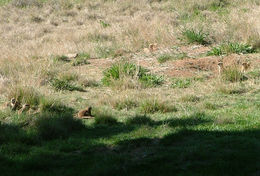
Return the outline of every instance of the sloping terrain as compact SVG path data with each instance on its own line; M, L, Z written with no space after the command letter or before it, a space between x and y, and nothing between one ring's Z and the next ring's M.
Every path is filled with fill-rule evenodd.
M260 176L260 110L260 4L258 0L191 0L189 2L182 0L16 0L0 0L0 175L58 175L193 175L227 175ZM87 107L92 107L92 119L79 118L77 113Z

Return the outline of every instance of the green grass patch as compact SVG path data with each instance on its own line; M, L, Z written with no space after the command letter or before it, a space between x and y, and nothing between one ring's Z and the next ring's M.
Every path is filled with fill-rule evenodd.
M125 100L117 101L115 104L115 108L118 110L122 110L124 109L129 110L137 107L139 103L134 100L130 99L123 99Z
M189 87L194 83L198 81L203 81L203 78L199 78L195 77L193 78L174 78L170 81L172 82L171 85L172 88L187 88Z
M205 45L210 43L207 40L207 34L202 31L203 30L197 31L193 29L186 29L188 30L184 30L182 33L182 34L184 38L185 39L189 42L187 43L195 43Z
M40 102L39 109L41 113L52 113L56 114L69 113L71 114L75 111L72 108L68 107L59 101L52 98L44 97L43 96L40 100Z
M106 58L110 57L114 58L116 54L116 49L113 47L103 46L99 46L95 48L97 55L99 58Z
M234 82L238 82L243 81L247 79L249 79L238 69L240 68L234 67L228 67L226 68L225 68L221 74L221 78L225 81Z
M246 93L248 90L245 88L241 86L220 86L218 90L220 93L233 95L234 94L239 94L237 95L241 94Z
M13 0L0 0L0 6L6 5L7 4Z
M103 113L98 113L100 114L95 115L95 124L98 125L114 125L118 123L116 117L115 119L112 115Z
M179 99L183 102L198 102L202 99L201 98L195 95L186 95L180 98L182 99Z
M123 79L126 77L130 77L130 78L139 80L144 86L148 87L157 86L163 84L164 80L162 76L160 76L154 75L149 73L149 70L139 66L136 66L135 64L127 62L119 62L115 64L114 64L109 68L103 72L104 78L103 76L102 82L103 84L108 86L112 84L113 80L118 80Z
M50 85L57 91L67 90L70 91L83 91L85 90L81 87L77 85L71 81L65 79L59 78L55 78L50 81Z
M19 102L22 104L28 104L32 106L38 106L41 98L42 97L39 92L32 87L21 87L17 86L10 89L8 93L8 99L14 98Z
M158 112L164 113L171 112L177 112L177 108L174 106L167 104L167 102L161 102L155 99L154 100L148 99L150 100L145 100L145 101L141 103L140 107L140 111L143 113L152 113L150 114Z
M187 53L179 53L177 54L163 54L157 57L158 62L160 63L164 63L170 60L180 60L184 58L188 57Z
M70 62L69 58L67 56L63 55L58 55L56 56L52 56L52 60L56 63L57 62Z
M80 121L75 120L70 113L66 114L62 113L61 114L45 113L46 114L41 114L41 116L36 120L35 125L38 134L40 138L42 138L44 140L49 140L65 138L69 137L72 133L80 130L84 127L83 126Z
M258 52L252 46L247 44L234 43L228 42L230 43L223 44L219 46L215 47L214 47L206 54L209 55L216 55L216 56L232 54L232 53L241 54L245 54Z
M101 26L104 28L106 28L112 26L108 23L102 20L99 21Z

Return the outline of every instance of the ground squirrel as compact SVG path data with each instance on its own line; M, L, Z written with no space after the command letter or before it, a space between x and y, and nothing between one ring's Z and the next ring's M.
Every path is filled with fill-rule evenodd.
M245 73L249 68L250 67L250 63L244 62L243 64L242 62L241 71L241 72Z
M92 114L91 113L92 107L86 107L86 108L79 111L77 115L78 118L93 118Z

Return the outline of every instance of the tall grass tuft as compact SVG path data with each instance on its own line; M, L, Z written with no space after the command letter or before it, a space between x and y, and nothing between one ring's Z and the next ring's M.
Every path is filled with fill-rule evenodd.
M122 80L126 78L127 77L133 79L139 80L144 86L150 87L160 85L162 84L164 80L162 76L160 76L154 75L149 73L149 70L139 66L136 66L135 64L127 62L120 62L111 66L111 67L104 71L104 76L102 80L102 82L103 84L108 86L112 84L114 80Z
M186 29L188 30L184 30L182 33L183 37L189 42L187 43L195 43L205 45L210 43L206 40L207 34L202 31L203 30L197 31L193 29Z

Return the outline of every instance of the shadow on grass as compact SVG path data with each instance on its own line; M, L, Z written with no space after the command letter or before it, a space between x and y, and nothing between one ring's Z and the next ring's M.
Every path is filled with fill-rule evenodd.
M43 117L36 121L36 125L31 129L24 129L6 124L0 124L0 163L1 175L34 175L146 175L253 175L259 175L260 167L260 130L232 131L222 131L196 130L190 127L199 125L210 122L205 119L206 114L194 114L183 119L173 119L161 121L154 121L146 116L139 116L132 118L125 123L116 123L88 125L82 125L79 121L72 119L72 115L67 115L48 117ZM178 129L161 138L155 137L148 137L126 136L130 133L142 127L154 128L154 129L166 123L173 129L178 126ZM41 130L47 130L46 134L42 135Z

